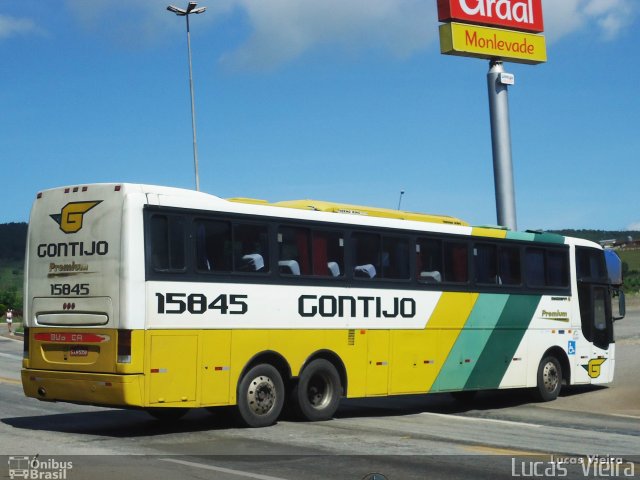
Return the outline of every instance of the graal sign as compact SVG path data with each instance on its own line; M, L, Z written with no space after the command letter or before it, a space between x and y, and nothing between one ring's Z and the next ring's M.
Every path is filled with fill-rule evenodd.
M496 59L521 63L535 64L547 62L545 36L537 34L543 30L542 0L438 0L439 21L445 22L440 28L441 53L445 54L488 59Z
M544 30L541 0L438 0L439 21L444 22L458 21L458 22L500 27L512 30L517 30L538 33Z

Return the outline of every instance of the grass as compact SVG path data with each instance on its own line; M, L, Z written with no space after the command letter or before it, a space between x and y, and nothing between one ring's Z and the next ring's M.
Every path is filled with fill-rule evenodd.
M633 271L640 272L640 249L630 249L628 250L616 250L616 252L620 257L623 262L627 263L629 267L629 271Z

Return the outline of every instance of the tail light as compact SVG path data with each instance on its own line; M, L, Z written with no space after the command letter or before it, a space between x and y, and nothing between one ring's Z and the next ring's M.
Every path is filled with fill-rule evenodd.
M131 364L131 330L118 330L117 353L117 363Z

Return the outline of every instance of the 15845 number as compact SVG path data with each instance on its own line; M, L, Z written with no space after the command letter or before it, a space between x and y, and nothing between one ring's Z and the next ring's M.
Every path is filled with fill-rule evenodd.
M164 294L160 293L156 293L157 303L157 312L160 314L181 314L187 311L192 314L203 314L208 311L217 311L221 314L242 315L248 312L248 306L245 300L248 295L226 294L221 294L211 301L203 294L168 293Z
M89 284L82 283L84 284L77 284L73 285L69 284L50 284L51 294L53 296L67 296L72 295L85 296L90 294Z

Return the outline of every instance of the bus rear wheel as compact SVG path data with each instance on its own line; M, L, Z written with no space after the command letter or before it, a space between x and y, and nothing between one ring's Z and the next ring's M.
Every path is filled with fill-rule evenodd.
M332 363L324 359L316 359L309 363L300 374L298 384L293 388L292 397L296 406L296 410L299 416L308 421L319 421L331 419L338 408L342 392L342 387L340 377L336 369Z
M554 356L550 355L543 358L539 365L537 375L537 386L535 391L537 399L544 402L554 400L559 396L562 384L562 370L559 360Z
M237 395L237 407L241 419L248 427L262 427L274 424L277 420L282 410L284 404L285 390L281 375L276 368L268 364L259 364L246 372L239 384Z

